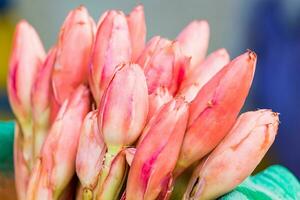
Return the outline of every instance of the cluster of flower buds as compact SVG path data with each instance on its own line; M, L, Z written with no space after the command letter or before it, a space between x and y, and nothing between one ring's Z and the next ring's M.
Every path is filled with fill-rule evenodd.
M179 176L189 167L195 167L194 172L182 199L214 199L231 190L249 176L261 160L275 139L278 127L278 114L268 110L260 110L239 115L250 89L254 75L256 63L256 54L249 50L231 61L226 49L219 49L206 56L209 40L209 24L205 21L192 21L173 41L156 35L146 43L146 26L143 6L139 5L128 15L118 10L107 10L100 18L97 25L83 5L71 11L63 23L57 42L46 54L38 35L26 21L19 22L16 28L8 78L8 91L10 103L16 118L14 153L16 184L19 199L25 200L54 199L112 200L116 199L137 200L170 199Z

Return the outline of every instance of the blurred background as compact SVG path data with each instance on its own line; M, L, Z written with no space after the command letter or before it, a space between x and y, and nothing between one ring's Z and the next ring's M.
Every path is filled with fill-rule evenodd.
M12 114L9 107L6 94L6 77L8 66L8 59L10 52L12 36L15 24L22 18L28 20L37 30L46 48L49 49L56 39L60 26L69 10L74 8L81 4L85 5L96 20L103 11L112 8L121 9L128 12L137 4L142 3L144 4L148 29L148 39L157 34L170 38L174 38L184 26L194 19L207 19L211 27L211 36L209 52L224 46L230 53L232 58L242 53L247 49L252 49L258 53L258 64L254 84L244 110L263 108L271 108L275 111L280 113L281 123L279 133L275 143L259 169L271 164L279 163L287 167L300 178L300 175L300 89L300 0L254 0L250 1L230 0L223 1L215 0L160 0L142 1L126 0L120 1L114 0L110 1L90 0L82 1L74 0L70 1L52 0L0 0L0 120L12 119Z

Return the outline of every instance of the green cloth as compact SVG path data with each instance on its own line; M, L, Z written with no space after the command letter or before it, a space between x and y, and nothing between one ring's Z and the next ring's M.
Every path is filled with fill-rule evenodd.
M255 199L260 200L300 200L300 184L296 177L288 170L283 167L278 165L274 165L254 176L247 178L243 183L238 186L231 192L227 194L220 198L220 200L251 200ZM0 174L11 174L13 171L13 149L14 127L14 122L11 121L7 122L0 122Z
M256 175L248 178L233 191L220 198L222 200L250 200L254 199L263 200L300 200L300 185L297 179L289 170L284 167L277 165L275 165L270 167Z
M12 174L13 172L13 151L14 131L14 123L13 121L10 121L6 122L0 122L0 170L1 174Z

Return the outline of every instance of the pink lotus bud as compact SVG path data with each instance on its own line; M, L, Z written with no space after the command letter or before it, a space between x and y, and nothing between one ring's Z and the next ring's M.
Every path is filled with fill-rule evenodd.
M159 87L167 87L171 94L175 94L177 90L185 75L185 68L189 63L189 59L182 54L179 46L178 42L171 42L167 40L156 37L149 41L149 43L139 59L138 62L143 67L144 71L147 81L148 89L148 93L151 94Z
M126 158L124 151L120 151L116 156L110 157L109 158L106 154L106 158L103 171L101 172L101 176L98 183L96 190L96 198L94 199L105 200L112 200L117 199L118 196L124 182L127 169Z
M127 17L132 47L132 60L135 62L143 50L145 46L146 34L146 25L144 11L144 7L141 5L137 5L131 12Z
M22 138L22 134L19 126L16 122L15 126L14 141L14 161L15 183L17 194L18 199L25 199L26 195L27 188L30 176L30 171L28 167L28 164L25 159L22 150L22 145L23 143Z
M189 183L184 199L215 199L233 189L252 173L255 168L259 163L273 142L277 132L279 121L277 113L274 113L269 110L260 110L253 112L248 112L241 115L236 122L234 126L229 133L217 147L212 152L207 158L203 160L195 171Z
M52 79L52 84L55 99L60 107L63 102L65 101L80 84L87 82L88 65L89 65L93 42L94 42L94 36L95 24L91 19L85 7L80 6L69 13L62 26L59 36L57 47L57 52Z
M225 66L229 63L230 59L228 54L226 50L224 49L219 49L211 54L185 78L181 84L180 89L177 95L180 95L185 97L186 101L191 102L196 97L198 93L207 82L218 72Z
M148 120L146 121L149 121L154 114L158 112L158 111L163 105L173 99L172 95L169 92L167 88L163 87L159 87L150 95L149 96L149 105Z
M31 92L36 76L38 72L41 68L45 57L45 52L41 42L38 35L32 26L23 20L17 24L16 30L14 36L14 41L9 65L8 84L8 93L10 104L12 108L14 113L19 121L23 121L31 117Z
M138 146L129 172L126 191L126 200L153 199L164 199L165 195L169 194L170 187L172 184L172 172L176 164L177 158L178 158L188 119L188 104L182 99L174 99L166 104L165 104L158 114L154 116L150 122L144 130L146 136Z
M50 50L44 63L42 68L37 74L36 79L33 86L31 95L32 109L33 120L34 142L34 156L38 156L46 135L47 135L50 125L50 117L51 105L50 101L51 97L51 77L54 64L56 56L56 49L55 47Z
M90 105L90 94L87 87L80 85L74 92L69 99L66 100L61 107L57 116L43 145L41 156L35 167L30 179L27 199L58 199L68 184L70 182L75 171L75 162L78 143L80 135L80 130L83 120L89 109Z
M180 157L177 164L176 171L176 175L196 161L200 159L212 150L222 139L228 132L234 123L238 114L244 103L249 91L253 79L256 62L256 55L254 52L248 51L235 59L226 66L209 81L200 91L197 96L191 104L188 126L181 151Z
M8 95L11 107L17 119L21 129L20 133L22 138L22 143L20 147L18 147L23 154L23 157L30 172L34 160L33 137L32 114L31 94L32 88L38 72L41 68L45 57L45 53L41 42L36 32L26 21L23 20L17 25L14 37L14 43L12 48L12 52L9 65L8 84Z
M115 148L119 150L124 146L132 144L139 136L145 125L148 112L148 97L146 80L142 70L138 64L124 64L119 66L102 99L99 110L99 129L103 136L108 149Z
M98 126L97 118L98 112L97 110L91 112L86 116L81 129L81 134L80 136L76 159L76 169L77 175L83 188L83 195L93 194L93 191L96 186L98 178L102 169L104 156L106 152L106 147L104 143L103 138L99 131ZM85 197L82 198L85 199Z
M191 57L191 61L190 66L188 71L190 72L191 71L201 63L204 59L205 58L209 42L209 34L210 36L209 26L208 22L203 20L204 21L194 21L192 22L182 30L182 31L177 37L178 42L179 42L183 52L185 55Z
M121 11L112 10L107 13L99 26L97 33L93 51L90 69L89 78L90 85L92 93L96 102L98 107L104 92L112 78L114 73L117 66L121 63L129 62L131 59L131 43L129 30L127 22L126 17Z

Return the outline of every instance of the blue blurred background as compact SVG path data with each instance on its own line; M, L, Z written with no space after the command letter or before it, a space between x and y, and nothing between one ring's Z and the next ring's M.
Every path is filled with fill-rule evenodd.
M148 38L158 34L173 39L187 23L194 19L207 19L211 27L211 36L209 52L224 46L230 53L232 58L240 54L249 48L256 51L258 55L258 65L253 87L244 110L263 108L271 108L275 111L280 113L281 123L279 133L275 143L262 164L260 169L268 165L276 163L282 164L287 167L300 177L300 130L300 77L300 0L254 0L250 1L230 0L223 1L215 0L169 0L131 1L127 0L119 1L115 0L109 1L90 0L84 1L38 0L0 0L0 120L13 118L7 100L5 86L9 52L10 52L12 36L16 22L22 18L26 19L37 29L44 44L47 49L54 43L60 26L69 10L81 4L85 5L96 20L104 10L114 8L121 9L128 12L138 3L144 3L148 28Z

